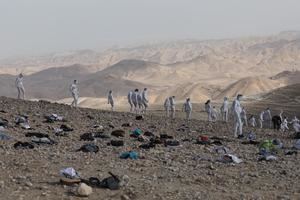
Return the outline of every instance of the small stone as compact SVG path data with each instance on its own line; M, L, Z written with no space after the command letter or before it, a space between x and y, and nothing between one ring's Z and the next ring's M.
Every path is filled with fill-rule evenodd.
M0 188L4 188L5 186L5 182L4 181L0 181Z
M81 183L77 189L77 192L79 196L88 197L92 192L92 188L84 183Z
M31 187L34 185L30 182L28 180L25 184L26 186Z

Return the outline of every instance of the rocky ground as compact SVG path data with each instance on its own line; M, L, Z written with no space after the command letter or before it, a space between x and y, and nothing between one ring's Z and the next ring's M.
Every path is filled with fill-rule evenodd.
M109 176L108 172L112 172L120 177L123 186L118 190L113 190L98 188L93 188L93 192L88 199L180 199L300 199L300 165L299 154L285 155L283 150L279 150L276 161L258 161L258 145L241 144L246 139L233 139L232 134L232 124L218 123L210 123L193 119L188 124L182 119L170 120L160 116L150 114L145 116L145 120L136 120L135 115L128 113L103 111L88 109L76 109L65 105L36 102L22 101L0 97L0 118L8 120L9 124L4 133L14 138L10 140L0 141L0 199L6 200L13 199L82 199L76 193L77 185L67 186L59 183L61 176L59 172L62 168L71 167L77 170L82 178L97 177L101 180ZM141 144L145 143L129 136L129 131L139 127L143 132L150 131L156 135L167 134L180 142L180 146L166 146L162 144L148 150L138 148ZM244 162L238 164L218 162L218 160L222 155L213 150L219 145L202 145L194 143L201 135L218 136L220 142ZM33 131L47 134L58 144L50 145L34 145L35 149L16 149L12 146L18 141L31 141L31 137L25 137L25 134ZM292 147L296 140L292 138L292 132L282 133L269 129L255 130L258 141L277 138L281 140L286 148ZM80 141L80 134L99 131L94 125L100 125L104 127L104 133L112 138L103 139L100 138L94 141ZM108 146L107 143L116 138L110 134L114 129L121 129L125 131L125 137L120 139L124 141L125 145L120 147ZM30 125L33 130L24 130L13 121L19 114L28 115ZM131 160L119 159L121 152L133 150L145 159ZM80 147L88 142L99 146L99 152L95 153L76 152ZM53 113L63 116L68 121L64 122L45 123L44 115ZM58 128L63 124L67 125L74 129L66 136L58 136L54 134L53 128ZM122 127L122 123L132 123L131 127ZM249 132L251 128L246 128L245 133Z

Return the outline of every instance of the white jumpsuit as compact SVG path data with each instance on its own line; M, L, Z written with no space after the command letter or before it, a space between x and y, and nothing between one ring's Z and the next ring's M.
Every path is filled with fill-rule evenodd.
M211 117L212 108L210 103L206 104L205 105L205 110L208 116L208 121L212 121L212 115Z
M170 98L169 97L167 98L166 99L164 103L164 106L167 118L168 116L169 118L170 104Z
M71 106L77 107L78 106L79 92L77 84L73 83L72 85L71 83L70 90L71 93L73 98L73 102L72 102Z
M112 93L109 93L108 96L108 104L112 105L111 106L111 110L114 111L114 99Z
M142 112L144 108L143 106L143 102L142 95L143 94L139 93L137 95L137 100L138 104L139 112Z
M227 122L228 121L228 117L229 105L228 100L224 100L224 101L221 107L222 119L222 120Z
M172 119L176 118L175 117L175 109L176 103L174 98L172 97L170 97L170 101L171 115Z
M128 102L130 106L130 112L134 111L133 110L132 96L133 92L131 91L130 91L127 96Z
M186 119L189 120L191 119L192 107L192 103L190 101L186 101L183 105L183 110L186 114Z
M264 111L262 111L259 116L259 121L261 130L263 128L264 116Z
M23 77L18 76L16 79L15 84L17 88L18 94L18 99L25 99L25 89L23 83Z
M138 92L133 92L131 96L131 101L134 107L134 110L137 114L138 112L138 98L137 100L138 96Z
M296 117L294 118L293 119L290 123L292 124L294 129L296 133L300 132L300 128L299 119Z
M237 99L235 100L234 100L233 104L232 108L233 106L234 123L235 121L234 132L234 136L236 137L238 136L237 133L239 129L239 135L242 135L243 131L242 133L243 124L241 118L241 113L242 109L240 103L241 102Z
M252 127L256 127L256 121L255 117L251 117L249 120L249 122Z
M148 99L147 91L145 89L142 93L142 101L144 108L145 113L148 107L149 100Z
M266 110L264 113L264 120L267 128L271 128L272 126L272 118L270 110Z
M286 130L289 130L288 126L288 122L286 118L284 118L281 124L281 129L284 133Z
M246 110L244 109L242 109L241 116L242 122L246 125L244 126L248 127L247 117Z

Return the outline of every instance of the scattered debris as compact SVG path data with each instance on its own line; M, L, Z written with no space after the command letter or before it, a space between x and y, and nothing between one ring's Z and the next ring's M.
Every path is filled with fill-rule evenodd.
M99 151L99 147L97 145L93 144L86 144L84 145L76 151L79 151L91 153L93 152L96 153Z

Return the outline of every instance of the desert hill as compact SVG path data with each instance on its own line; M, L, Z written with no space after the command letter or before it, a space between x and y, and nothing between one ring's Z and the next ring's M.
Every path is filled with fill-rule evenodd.
M7 73L12 74L29 69L24 82L29 99L45 99L58 100L65 99L70 97L68 89L70 83L75 79L79 80L80 96L85 98L87 103L88 98L105 98L109 89L115 90L115 96L122 99L131 89L148 87L152 104L161 104L167 96L176 95L179 101L183 101L187 97L191 97L196 102L201 102L208 98L217 100L227 96L234 96L238 93L243 93L247 96L264 94L276 88L299 82L300 58L300 32L284 32L279 34L265 37L253 37L232 39L197 41L199 40L187 40L157 43L125 48L114 48L99 52L88 50L61 53L35 57L0 60L0 73ZM15 97L17 92L14 86L15 77L11 75L0 74L0 94L4 96ZM291 73L282 71L291 71Z
M228 86L219 94L214 97L216 99L221 99L224 97L234 97L238 94L243 94L246 96L256 95L265 93L277 88L284 86L280 81L273 80L265 77L247 77L242 79L241 79Z

